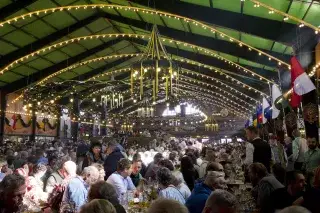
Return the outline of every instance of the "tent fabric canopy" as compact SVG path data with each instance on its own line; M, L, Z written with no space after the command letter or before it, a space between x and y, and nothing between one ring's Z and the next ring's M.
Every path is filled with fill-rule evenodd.
M272 58L288 63L297 45L299 36L299 42L303 43L302 34L307 39L311 36L316 36L313 30L307 27L300 28L296 22L290 19L286 21L278 14L270 14L268 9L262 7L256 8L254 1L222 0L177 0L164 2L159 0L152 1L144 0L133 2L121 0L22 0L18 1L8 0L1 0L0 5L0 15L3 21L35 11L53 8L76 5L107 4L103 8L74 9L42 13L30 16L9 24L4 24L0 29L0 59L1 69L22 58L39 50L43 50L16 63L0 74L0 89L9 92L21 91L51 75L56 74L47 82L73 80L83 81L96 75L131 66L139 61L139 57L123 57L122 54L130 54L143 53L153 24L157 25L165 46L169 54L179 62L182 68L202 74L202 76L188 76L205 83L221 85L204 75L217 79L230 87L222 87L226 91L230 91L231 87L257 100L261 97L261 93L253 91L264 91L264 95L268 93L268 81L278 83L278 69L285 70L289 69ZM308 0L304 1L289 0L259 0L266 5L303 20L315 26L319 26L320 2ZM114 7L108 8L108 4L136 7L161 11L192 19L214 27L218 32L212 33L205 28L178 18L128 9ZM104 60L100 60L60 72L65 68L74 64L105 56L115 56ZM95 80L106 81L110 80L110 76L100 76ZM246 46L247 45L271 56L261 55ZM78 92L85 91L86 87L78 86L74 89ZM129 76L120 74L116 79L124 80ZM223 75L213 71L216 69L228 75ZM211 88L207 85L199 84L205 89ZM53 46L67 40L71 42ZM76 40L81 37L86 37L86 39ZM235 40L241 41L240 46ZM248 103L251 99L244 98ZM91 35L106 35L97 37ZM249 70L244 73L243 68Z

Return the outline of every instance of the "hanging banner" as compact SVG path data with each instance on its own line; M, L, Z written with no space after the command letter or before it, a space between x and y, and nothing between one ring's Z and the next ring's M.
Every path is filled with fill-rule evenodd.
M14 102L16 103L11 103L18 95L14 93L7 95L7 102L9 103L6 109L5 117L4 132L5 135L31 135L32 133L32 124L31 115L27 112L23 110L23 103L21 100Z
M47 118L41 118L37 117L36 128L35 134L38 135L43 136L47 136L56 137L57 135L58 127L57 123L57 119Z

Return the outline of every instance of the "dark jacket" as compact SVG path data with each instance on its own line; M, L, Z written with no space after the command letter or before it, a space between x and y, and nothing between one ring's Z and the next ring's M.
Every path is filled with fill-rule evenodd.
M120 159L124 158L123 154L121 153L119 148L116 147L114 151L109 155L106 158L104 162L104 168L106 176L105 175L105 180L107 180L107 179L111 174L115 172L117 168L117 164Z
M267 169L270 173L270 166L272 155L270 145L266 142L259 138L254 140L253 139L252 143L254 147L253 160L254 163L258 162L264 164Z
M183 175L183 177L189 189L192 191L194 187L195 182L199 177L199 176L198 172L194 169L192 169L185 171L181 171Z
M213 190L210 187L203 183L201 183L195 185L190 197L187 199L186 204L185 204L188 209L190 213L202 213L203 210L205 206L206 201L210 195Z

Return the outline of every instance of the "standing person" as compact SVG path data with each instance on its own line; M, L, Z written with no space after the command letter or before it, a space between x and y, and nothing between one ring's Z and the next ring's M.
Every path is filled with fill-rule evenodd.
M305 172L307 176L307 183L312 186L313 185L314 173L315 169L320 165L320 150L318 147L318 142L317 142L315 137L308 137L307 140L309 150L305 153L303 167L302 165L302 170L305 171Z
M246 147L246 155L245 164L248 166L253 163L261 163L266 167L268 172L270 172L271 167L270 166L272 156L271 149L268 143L264 141L259 137L257 128L252 126L249 126L246 130L246 135L249 142Z
M86 158L85 156L82 166L82 168L84 168L93 164L94 163L101 163L101 165L104 161L101 150L102 148L102 147L101 143L97 142L92 142L89 150L86 154Z
M199 174L198 173L194 167L193 161L192 161L191 157L187 156L184 156L181 160L181 169L180 169L184 179L187 185L191 191L193 190L195 181L199 178Z
M19 212L22 208L23 199L26 192L26 188L27 188L26 184L25 179L24 177L18 174L12 174L5 176L5 177L0 184L0 212L3 213L8 213Z
M205 156L204 160L202 160L199 170L199 177L202 178L204 177L206 173L206 169L209 163L214 162L215 162L216 157L214 151L212 149L206 148L205 151Z
M93 166L88 166L90 167L85 167L82 172L81 176L77 176L71 179L65 189L62 200L62 206L64 205L68 205L72 203L75 205L77 211L79 211L82 205L84 205L87 201L87 197L89 186L97 181L99 177L99 173L98 169Z
M121 200L122 196L124 196L127 192L129 190L135 190L135 187L130 177L130 176L132 172L131 167L131 163L128 159L124 158L118 162L117 169L117 171L110 175L108 179L107 178L107 183L108 183L114 186L118 196L119 201Z
M287 164L287 156L285 150L283 146L277 139L275 136L272 136L269 140L269 144L271 148L272 155L272 159L274 164L278 164L282 166L284 168L286 168Z
M104 166L105 172L106 173L105 180L107 180L109 176L117 170L117 165L119 160L123 158L124 158L124 156L117 145L119 145L114 141L112 141L108 143L108 146L106 152L108 156L106 158L104 162Z
M295 170L294 167L294 163L292 157L293 152L292 141L291 137L286 137L284 140L285 144L285 148L287 156L288 163L287 166L286 170L287 172Z
M288 157L294 164L294 169L297 170L301 170L303 165L304 160L304 156L305 154L308 150L308 145L306 140L300 136L300 133L298 129L294 129L292 133L293 137L295 138L292 143L292 156L288 156Z
M253 187L254 187L253 191L256 199L256 202L257 206L261 213L273 213L272 204L272 199L271 194L276 190L285 187L272 175L268 174L268 172L265 166L261 163L254 163L249 166L249 176Z

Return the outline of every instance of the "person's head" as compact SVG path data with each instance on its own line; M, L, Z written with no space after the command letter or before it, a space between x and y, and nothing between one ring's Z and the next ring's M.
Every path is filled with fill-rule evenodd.
M215 153L212 149L208 149L207 147L206 151L205 160L209 162L214 162L216 158Z
M102 199L95 199L81 207L80 213L116 213L116 209L114 207L109 201Z
M215 162L210 162L207 164L206 171L206 175L209 171L213 171L224 172L224 166L223 168L222 164Z
M157 180L161 187L164 188L168 187L171 184L173 184L174 178L171 172L168 168L162 167L157 171Z
M117 146L117 142L115 141L110 141L108 144L106 151L106 152L108 155L112 153L115 149Z
M52 157L51 155L48 159L48 162L49 166L53 169L55 169L59 167L58 164L58 157L54 155Z
M285 185L286 175L286 169L279 163L277 163L273 165L272 168L272 172L273 174L279 182Z
M162 154L161 153L157 153L154 157L154 164L157 164L164 158Z
M99 181L93 184L92 184L88 193L88 198L89 202L95 199L103 199L107 200L112 203L118 203L117 193L116 192L113 185L110 184L104 181Z
M93 166L97 168L99 172L99 180L104 180L105 174L104 166L102 164L96 163L94 163L90 166Z
M85 182L90 185L94 183L98 180L99 176L99 172L97 168L93 166L89 166L84 168L81 175Z
M142 168L142 161L140 160L135 160L137 161L133 161L132 164L132 173L135 175L139 174Z
M36 153L35 154L37 159L40 159L38 158L44 157L44 150L42 149L36 149Z
M258 137L258 130L257 128L253 126L250 126L246 128L246 136L248 141L251 141L257 137Z
M97 155L101 153L101 148L102 146L100 142L95 141L91 143L90 150L93 154Z
M290 188L290 194L291 192L293 196L298 194L304 190L305 189L306 181L304 176L302 172L298 171L292 171L287 173L287 183L289 190Z
M72 161L67 161L63 164L62 169L63 171L65 176L68 177L75 177L76 175L77 165Z
M268 172L266 168L263 164L259 163L254 163L249 166L249 177L251 182L253 186L256 186L260 180L264 177L268 175Z
M194 165L192 160L191 157L186 155L187 156L183 156L181 159L181 170L182 172L185 171L189 170L194 168Z
M182 183L186 182L185 181L183 177L183 175L180 171L176 170L178 171L173 171L172 174L174 178L173 182L173 186L174 185L177 187Z
M318 144L316 138L314 137L307 137L307 141L309 149L313 150L317 148Z
M28 156L28 152L26 151L21 151L20 154L20 158L24 160L27 160Z
M295 138L300 137L300 131L298 129L294 129L292 132L292 136Z
M205 184L213 189L225 189L226 187L226 182L224 176L226 175L222 172L210 171L206 176L204 182Z
M309 210L303 207L299 206L292 206L285 208L278 212L279 213L312 213Z
M135 161L143 160L141 158L141 155L140 154L136 152L133 156L132 159L133 163Z
M126 177L130 176L132 172L131 165L132 165L131 161L125 158L121 158L123 159L120 159L117 165L117 171L121 176Z
M292 138L290 137L285 137L284 141L286 145L293 143L292 142Z
M238 210L238 202L235 196L229 192L222 190L221 190L218 189L213 191L207 200L204 208L203 213L236 213Z
M169 160L168 159L164 159L160 161L158 165L161 167L165 167L169 169L170 171L174 171L174 167L173 163Z
M148 210L148 213L187 213L189 212L187 208L183 205L177 201L170 199L156 199L151 205Z
M169 155L169 160L173 161L174 162L175 161L177 156L176 152L171 152Z
M37 165L33 167L33 171L34 175L39 177L43 177L47 170L47 167L43 164L37 164Z
M0 203L3 208L7 210L6 212L18 212L22 206L22 204L23 198L26 192L26 188L25 179L24 177L18 174L12 174L5 176L5 177L0 184Z

